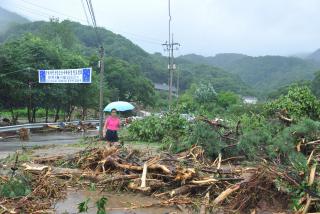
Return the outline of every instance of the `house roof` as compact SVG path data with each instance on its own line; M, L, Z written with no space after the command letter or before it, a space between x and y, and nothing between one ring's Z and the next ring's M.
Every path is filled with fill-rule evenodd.
M169 86L167 84L163 83L154 83L154 86L156 90L167 91L169 91ZM176 92L177 91L176 87L173 86L172 88L172 92Z

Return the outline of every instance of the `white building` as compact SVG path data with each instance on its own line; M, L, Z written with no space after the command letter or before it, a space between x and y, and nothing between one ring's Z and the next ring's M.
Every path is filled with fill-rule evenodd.
M258 100L256 97L248 96L244 96L242 97L243 103L248 104L256 104Z

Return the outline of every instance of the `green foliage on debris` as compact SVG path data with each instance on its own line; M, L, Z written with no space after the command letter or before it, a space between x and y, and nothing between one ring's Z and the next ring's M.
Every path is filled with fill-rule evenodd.
M107 213L105 208L107 204L108 199L107 198L103 196L104 197L102 197L96 202L96 206L98 210L97 209L97 214L105 214Z
M213 158L217 156L219 154L226 144L222 141L218 132L213 131L211 127L209 125L202 122L196 122L192 127L190 135L187 141L189 145L191 145L196 144L205 148L205 152L207 156Z
M128 128L129 134L132 139L145 141L150 142L161 142L164 138L169 136L173 138L178 139L185 134L188 124L185 118L183 118L179 113L172 111L174 112L170 112L163 114L165 115L153 116L147 117L141 120L134 121Z
M162 144L162 147L177 152L185 150L196 144L203 147L208 157L215 158L221 153L227 157L231 155L238 156L244 156L249 160L261 160L261 158L268 160L278 160L284 164L290 164L290 160L298 154L297 147L303 138L306 143L320 138L320 123L316 120L319 115L319 102L309 89L304 86L294 86L289 89L287 94L282 96L278 99L262 106L249 108L249 111L243 111L233 112L230 107L223 106L223 104L233 103L236 98L232 93L218 93L216 100L220 100L220 105L227 108L224 115L227 120L222 120L221 123L227 126L231 137L223 137L224 128L215 128L202 121L196 120L191 122L181 119L180 112L193 105L198 105L196 101L192 105L184 95L184 100L179 103L177 110L166 114L161 117L155 116L148 117L142 120L134 121L129 128L129 132L136 140L151 141L155 141ZM295 118L291 124L285 123L279 119L275 113L284 108L286 109L288 116ZM205 108L205 112L210 112L209 108ZM239 127L236 126L239 121Z
M8 181L1 183L0 181L0 197L14 198L29 195L27 194L31 193L30 181L25 177L21 176L16 176L12 178L11 177Z
M295 119L299 119L305 117L315 119L319 119L320 113L320 101L314 96L309 88L305 86L300 87L298 86L292 86L289 90L287 94L281 96L277 99L267 104L266 108L269 113L273 114L278 111L287 111L288 115Z
M97 214L107 214L106 207L108 200L107 198L103 196L98 200L97 200L95 204L97 209ZM78 204L78 212L81 213L87 213L90 207L89 206L90 200L92 199L88 198L86 200Z
M79 213L83 213L88 211L89 207L88 205L89 205L90 198L87 198L86 200L78 204L78 211Z

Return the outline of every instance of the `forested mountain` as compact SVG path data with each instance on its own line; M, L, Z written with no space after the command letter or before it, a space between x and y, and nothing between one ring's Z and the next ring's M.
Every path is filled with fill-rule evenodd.
M214 86L214 87L217 92L224 91L232 91L238 93L242 95L251 95L255 94L253 90L246 84L242 81L238 75L229 73L222 69L214 66L209 65L205 63L199 63L191 62L188 60L180 58L177 58L176 62L177 64L177 72L175 72L175 78L176 80L179 73L180 85L180 89L185 90L188 88L194 83L207 82L211 82ZM165 65L167 62L167 58L162 56L159 54L155 54L153 55L158 65Z
M242 54L230 53L221 53L223 54L218 54L213 57L214 56L205 57L201 55L193 54L184 55L179 57L178 59L182 59L195 63L205 64L214 66L222 68L225 68L239 60L244 58L248 58L250 57Z
M318 64L320 64L320 49L317 50L310 54L305 58L308 60L310 60Z
M0 7L0 34L3 33L12 26L14 25L28 22L29 21L25 18L17 14L6 10Z
M96 36L94 30L90 27L66 20L59 23L57 20L51 20L51 22L46 22L42 21L29 23L10 28L4 35L0 36L0 42L4 42L9 40L16 39L27 33L31 33L44 39L57 42L64 48L71 49L87 56L97 55L97 45ZM136 65L146 77L154 82L163 83L167 83L168 78L167 63L167 59L160 54L149 54L126 38L103 28L99 28L99 33L106 51L106 57L110 57L123 60L131 65ZM180 87L182 90L186 89L194 82L198 82L203 80L208 81L207 74L211 72L211 80L217 84L218 89L226 91L230 90L239 93L252 94L252 91L236 76L221 69L215 68L211 66L202 66L194 65L187 60L179 60L180 76Z
M219 54L214 57L208 57L189 55L178 57L182 59L188 60L194 63L200 62L209 65L219 67L232 73L239 75L244 82L252 87L263 95L278 88L300 80L309 80L313 78L314 74L320 67L315 63L311 61L293 57L271 56L252 57L239 54Z

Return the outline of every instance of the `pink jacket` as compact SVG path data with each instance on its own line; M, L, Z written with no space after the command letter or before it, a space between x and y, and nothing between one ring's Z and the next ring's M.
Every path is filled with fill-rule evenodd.
M107 118L105 122L104 129L115 131L119 130L120 126L120 119L117 117L113 118L115 117L110 116L108 117Z

